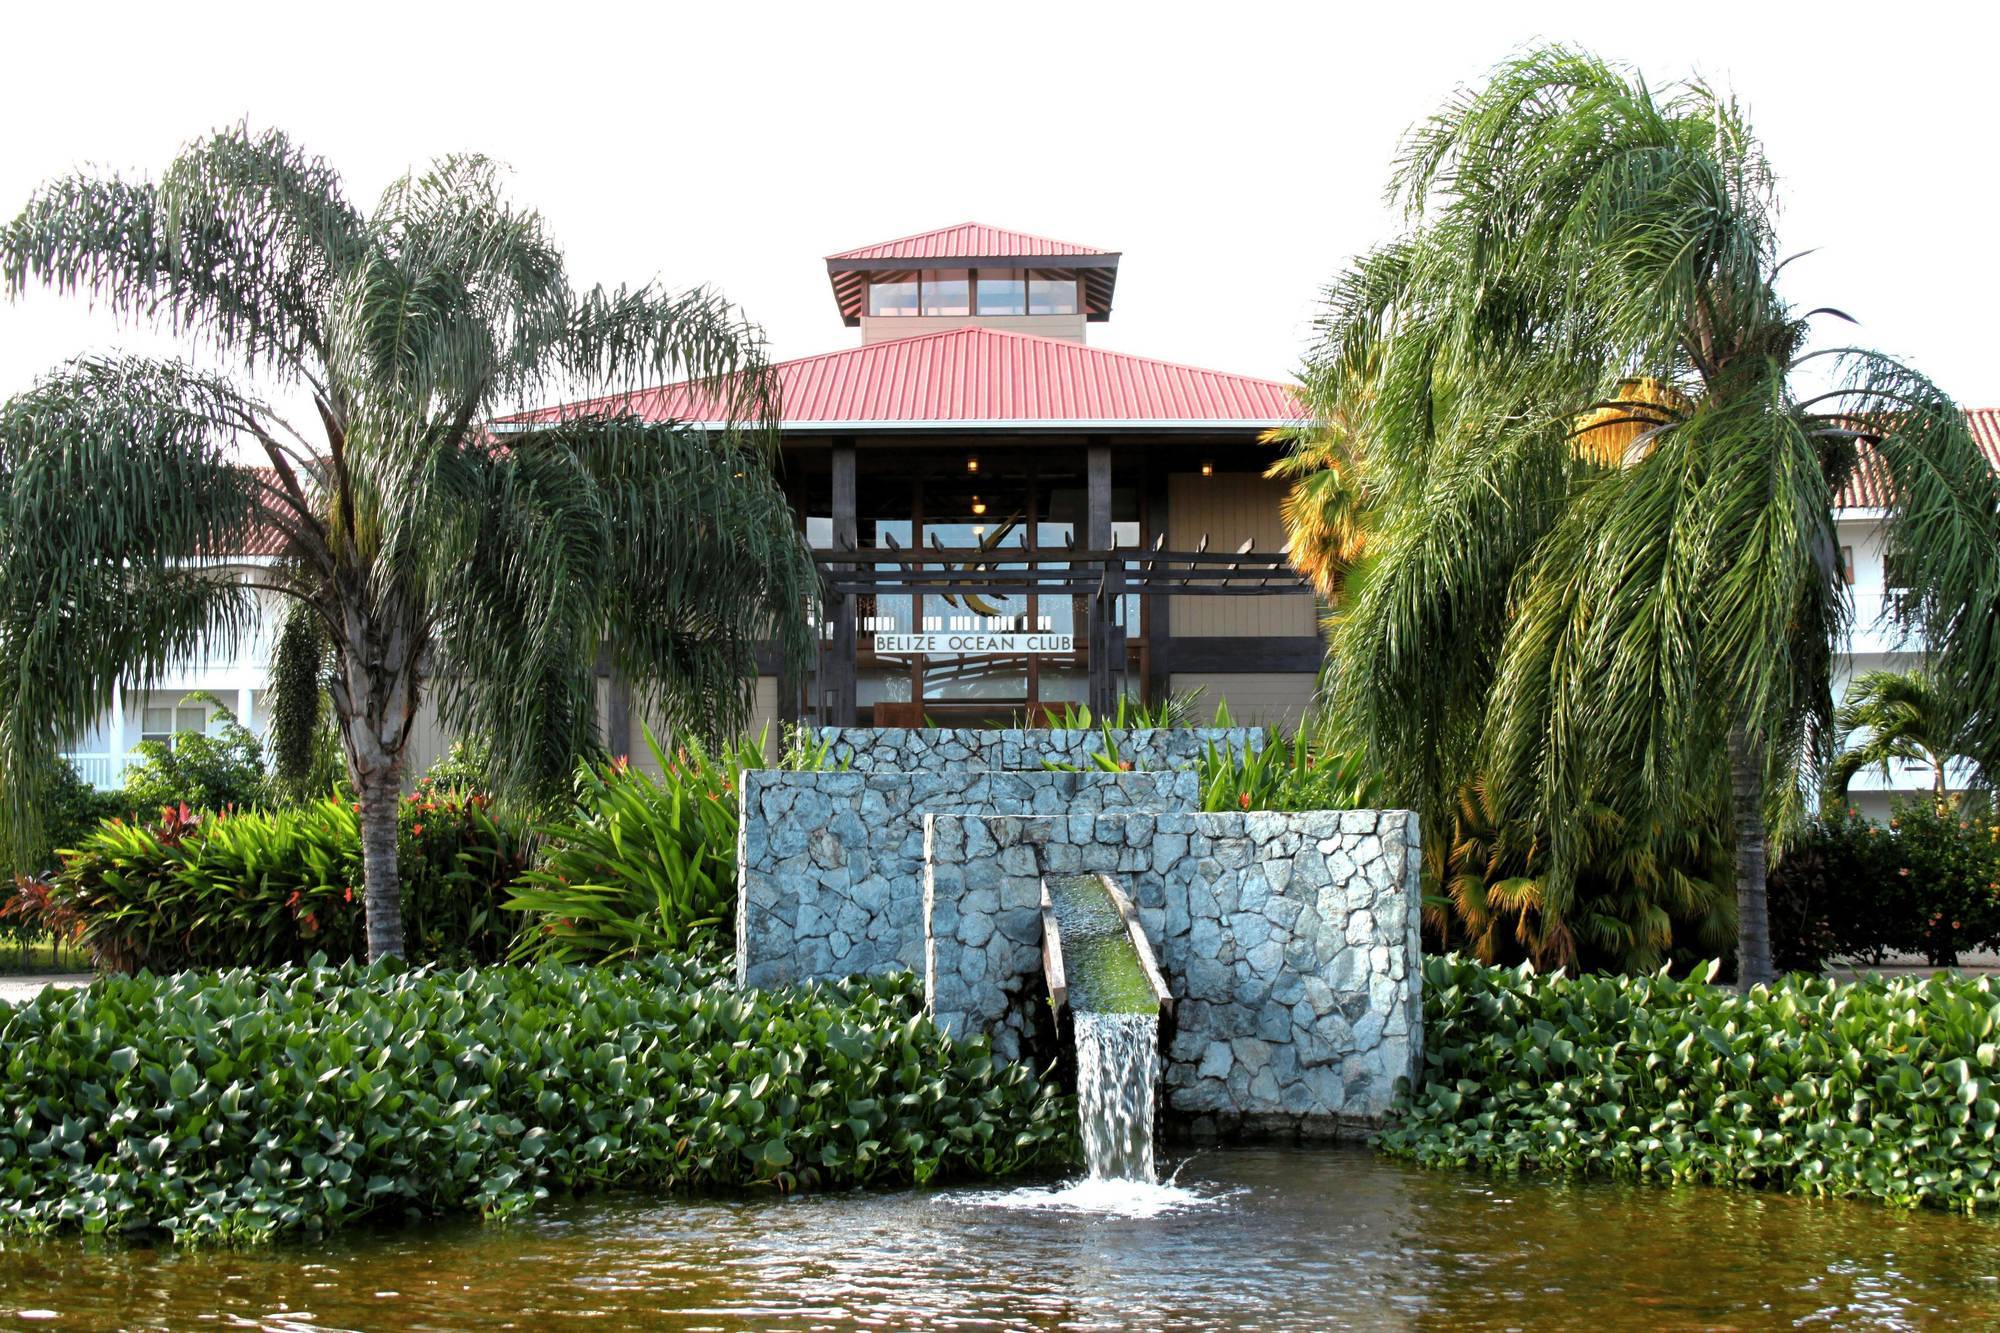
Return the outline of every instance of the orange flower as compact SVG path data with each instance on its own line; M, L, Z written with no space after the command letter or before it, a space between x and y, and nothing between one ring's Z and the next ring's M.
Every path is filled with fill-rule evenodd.
M1250 809L1252 799L1250 794L1246 791L1239 793L1239 806L1246 811Z
M422 836L425 827L421 824L413 824L412 831L413 836Z

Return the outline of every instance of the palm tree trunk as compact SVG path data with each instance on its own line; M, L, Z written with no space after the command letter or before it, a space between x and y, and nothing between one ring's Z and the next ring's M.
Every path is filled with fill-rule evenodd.
M368 962L405 955L404 932L400 908L400 880L398 860L398 817L401 794L399 781L376 779L366 789L359 792L361 845L364 876L364 902Z
M1737 960L1739 989L1775 980L1770 941L1766 887L1767 862L1764 799L1764 766L1761 755L1748 734L1740 726L1731 726L1729 743L1735 847L1738 932Z
M329 689L360 811L367 949L370 963L405 954L398 858L398 819L405 751L421 685L415 636L399 627L392 615L370 615L355 608L366 604L362 595L352 595L344 610L345 636L338 646L338 660Z

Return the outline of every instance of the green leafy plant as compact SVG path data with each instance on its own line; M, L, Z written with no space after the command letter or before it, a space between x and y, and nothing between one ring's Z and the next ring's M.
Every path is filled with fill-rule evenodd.
M744 769L765 767L763 739L744 739L713 752L691 740L667 752L649 729L645 739L661 775L656 777L622 760L579 770L573 816L540 829L548 852L524 878L507 907L529 915L514 952L516 957L580 963L719 951L731 936L735 902L739 776Z
M1071 1158L1074 1108L1023 1064L996 1064L984 1040L952 1041L921 1015L917 981L907 976L769 992L740 992L705 966L656 963L637 968L497 967L461 971L304 967L116 978L0 1011L0 1226L23 1232L166 1233L182 1243L322 1231L372 1216L517 1215L550 1196L608 1189L777 1191L995 1176Z
M1969 1210L2000 1206L2000 995L1987 977L1841 983L1801 976L1744 993L1666 976L1538 975L1531 968L1497 969L1451 955L1424 960L1424 1065L1377 1141L1387 1153L1433 1166L1729 1185Z
M1199 769L1202 780L1201 808L1207 811L1349 809L1378 805L1382 783L1358 756L1319 743L1304 729L1292 733L1277 727L1267 729L1262 748L1236 747L1206 743Z
M1168 693L1150 705L1132 695L1121 695L1112 713L1099 717L1085 703L1065 704L1045 711L1044 727L1059 730L1089 730L1101 727L1106 730L1183 729L1201 725L1197 719L1203 689ZM1225 700L1218 703L1213 727L1231 726Z

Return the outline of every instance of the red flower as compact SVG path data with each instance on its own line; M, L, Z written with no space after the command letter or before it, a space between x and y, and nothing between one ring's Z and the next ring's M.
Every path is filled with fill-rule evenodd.
M1249 810L1252 800L1251 795L1246 791L1239 793L1239 804L1242 809Z
M353 901L353 891L352 886L347 886L344 890L343 897L344 901L350 903Z
M423 824L416 824L412 826L412 832L413 836L421 836L423 833Z
M287 908L295 908L301 897L301 892L296 890L289 895L287 902Z

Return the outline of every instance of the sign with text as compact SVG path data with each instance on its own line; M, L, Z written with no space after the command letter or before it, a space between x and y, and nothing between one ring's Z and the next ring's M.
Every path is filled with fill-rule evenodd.
M1067 654L1075 652L1074 637L1071 633L962 631L951 632L891 633L879 632L874 635L875 653L893 655L960 655L965 654L1032 655Z

